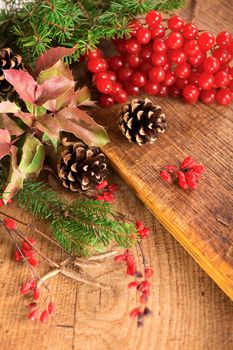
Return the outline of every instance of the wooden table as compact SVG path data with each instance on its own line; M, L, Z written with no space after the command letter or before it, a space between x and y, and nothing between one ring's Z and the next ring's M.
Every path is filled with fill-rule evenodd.
M131 279L125 277L125 270L123 266L115 264L111 261L93 274L103 281L113 287L111 291L104 291L74 282L60 275L50 281L49 285L53 294L57 307L56 317L47 325L43 325L29 321L26 317L28 301L19 295L20 284L27 278L29 272L26 266L19 265L12 261L12 245L10 239L0 229L0 340L0 350L31 350L35 349L46 350L205 350L229 350L233 348L233 305L230 300L194 261L177 242L153 217L145 208L128 187L121 182L121 188L116 202L118 209L135 218L140 218L154 230L152 236L143 242L143 249L155 271L153 279L153 290L149 305L153 310L153 317L147 320L143 329L137 329L135 322L129 318L128 313L136 304L135 293L127 289L127 284ZM43 249L51 257L58 260L62 258L59 251L45 241L40 241L39 246L43 244ZM7 210L28 222L32 219L22 211L11 208ZM40 270L42 274L48 271L48 267L41 263ZM142 263L139 252L135 252L137 257L137 262L142 268ZM39 227L46 232L47 227L39 221ZM113 174L112 181L120 183L119 179Z
M194 261L179 244L147 210L127 186L121 183L121 187L116 203L118 210L125 212L134 219L140 218L149 226L153 228L153 233L148 240L143 241L143 249L149 261L155 272L153 279L153 290L149 305L153 310L153 317L147 320L143 329L138 330L134 321L129 318L129 311L136 305L135 294L127 288L127 284L130 280L125 277L123 266L117 265L110 261L92 274L112 287L111 291L104 291L74 282L59 275L51 281L50 285L57 307L56 317L46 326L36 323L30 322L26 317L28 302L19 295L19 287L28 275L28 269L12 261L12 245L10 240L0 229L0 350L115 350L119 349L126 350L228 350L233 349L233 305L230 300ZM207 28L215 32L217 27L223 30L229 28L232 22L232 17L228 10L231 0L216 1L208 0L200 3L200 23L203 28ZM61 260L62 256L59 251L42 239L39 244L53 259ZM30 223L32 219L21 210L10 208L6 210ZM186 18L191 18L193 9L191 0L186 9ZM211 5L216 6L217 10L212 12L208 15L209 21L205 21ZM112 181L120 183L119 177L112 173ZM41 263L40 270L42 274L49 269ZM48 229L42 222L38 222L39 227L44 231ZM137 263L142 266L139 252L135 251L137 258Z

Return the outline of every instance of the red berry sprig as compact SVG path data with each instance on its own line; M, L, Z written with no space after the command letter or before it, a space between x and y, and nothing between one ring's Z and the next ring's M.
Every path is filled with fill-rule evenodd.
M131 38L116 39L113 41L119 54L112 57L104 58L102 52L98 49L87 54L87 68L94 74L93 81L101 95L98 103L103 107L108 107L116 103L125 103L130 95L138 95L141 90L152 96L165 96L169 94L174 97L182 96L186 103L195 103L199 100L206 104L210 104L215 101L224 106L230 104L233 98L233 67L229 66L233 58L233 38L230 32L226 31L220 33L215 37L208 31L200 31L195 23L187 23L185 19L179 16L172 16L167 20L167 27L163 23L161 14L157 11L152 11L147 14L144 23L134 20L129 23Z
M101 183L96 186L96 190L98 191L98 194L95 199L100 201L102 200L104 201L112 204L114 199L114 193L119 190L119 185L117 184L113 184L109 185L107 181L108 180L103 180Z
M130 313L130 317L137 318L137 323L138 327L143 326L145 317L149 316L152 312L146 305L148 301L150 294L151 284L149 280L153 275L153 268L149 267L143 254L143 252L139 242L138 243L142 254L144 266L144 274L137 269L135 259L132 253L128 249L122 254L115 257L115 262L120 263L125 262L127 268L126 273L130 276L134 276L135 280L128 284L128 289L135 289L137 293L140 305L140 306L133 309ZM139 235L142 239L148 236L150 232L149 228L146 228L144 224L140 221L137 221L135 225L137 229Z
M37 267L39 263L36 257L36 253L33 248L33 247L36 243L36 241L30 237L26 239L28 240L22 242L21 247L19 244L19 250L17 246L14 255L14 257L16 262L19 262L27 260L27 262L31 265L35 267Z
M175 181L177 181L179 186L183 189L187 190L188 189L196 189L197 187L197 181L201 178L201 174L205 171L205 167L201 164L197 164L193 159L191 156L187 156L183 162L181 164L179 168L177 166L173 165L169 165L164 168L160 173L160 177L166 182L171 183Z

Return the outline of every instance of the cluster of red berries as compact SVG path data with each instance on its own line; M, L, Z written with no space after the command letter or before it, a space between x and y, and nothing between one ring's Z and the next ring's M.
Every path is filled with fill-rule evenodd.
M147 280L153 276L153 269L149 267L145 267L144 275L136 269L135 259L132 253L127 249L124 253L115 257L115 261L118 263L125 262L127 266L127 274L135 277L135 280L129 283L128 286L129 289L133 289L136 288L136 290L139 294L139 300L141 305L145 305L148 301L150 294L151 283ZM142 326L144 322L144 318L151 314L151 310L146 306L141 306L133 309L130 313L130 317L137 318L137 323L138 327Z
M193 159L191 156L187 156L183 162L181 164L179 168L177 166L173 165L169 165L165 167L165 169L160 172L160 177L166 182L171 183L175 180L179 181L178 182L178 185L183 189L196 189L197 187L197 182L200 178L202 173L205 171L205 167L201 164L197 164Z
M117 184L113 184L109 185L107 181L108 180L103 180L101 183L96 186L96 190L99 191L101 191L101 194L99 194L96 196L96 200L102 201L102 200L104 201L112 204L114 199L114 193L119 190L119 185Z
M174 97L182 96L187 103L195 103L199 98L204 104L209 104L215 101L222 105L228 105L233 99L233 68L229 65L233 57L233 38L230 32L225 31L218 34L216 38L209 32L199 31L196 23L187 23L184 18L177 16L170 17L167 21L167 28L162 23L162 17L160 13L154 10L146 14L146 24L136 20L130 21L131 38L117 39L113 40L119 54L105 59L102 52L98 49L87 54L87 69L94 73L93 80L98 90L102 94L99 101L101 106L107 107L117 103L125 103L130 95L138 95L141 88L149 95L165 96L169 94Z
M150 230L149 228L144 226L144 224L140 221L136 221L135 227L136 227L138 233L142 239L143 239L149 236L150 234Z
M37 301L40 297L40 291L34 279L31 280L23 284L20 289L20 293L23 295L27 295L32 292L32 296L34 301L29 304L28 306L29 310L28 318L33 321L37 320L39 318L41 323L47 323L48 321L49 315L53 315L55 311L55 304L50 301L48 304L46 309L41 312L39 310L39 306L37 302L34 302Z
M34 249L33 250L33 245L35 245L36 241L33 239L29 237L28 239L27 237L27 241L23 241L20 248L20 252L17 248L14 254L15 260L16 262L20 262L26 260L31 265L35 267L38 266L39 263L37 259L36 258L36 253Z

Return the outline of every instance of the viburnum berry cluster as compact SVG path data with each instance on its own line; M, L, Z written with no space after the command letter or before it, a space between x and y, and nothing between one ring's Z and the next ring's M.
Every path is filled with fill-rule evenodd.
M149 267L147 262L145 258L139 241L138 243L139 247L142 255L144 267L144 273L143 273L137 269L135 259L133 253L128 249L124 251L124 253L119 255L115 257L115 262L120 263L124 262L127 268L126 273L130 276L134 276L135 280L129 283L128 286L129 289L135 289L137 293L139 300L140 306L133 309L130 313L130 317L137 318L137 323L138 327L143 326L145 317L150 316L152 313L150 309L146 305L148 301L150 294L151 284L149 280L153 275L153 268ZM135 225L137 229L138 233L142 239L146 237L150 234L150 229L144 226L144 225L141 221L137 221Z
M184 18L177 16L172 16L164 23L161 13L155 10L148 13L145 20L134 20L130 22L131 38L116 39L113 41L119 54L109 57L105 57L102 51L98 49L87 54L87 69L93 73L93 81L101 95L99 100L100 106L107 107L117 103L125 103L130 95L138 95L141 90L150 95L162 97L168 95L176 97L181 96L188 103L194 103L200 100L207 105L215 101L222 105L228 105L233 99L233 67L229 66L233 56L233 38L230 32L226 31L219 33L216 38L209 31L200 31L195 23L189 23Z
M205 169L204 165L196 163L191 156L187 156L181 164L179 168L177 166L173 165L167 165L160 173L160 177L166 182L171 183L175 181L177 181L179 186L183 189L185 190L190 189L196 189L197 187L197 181L201 178L201 174L205 171Z

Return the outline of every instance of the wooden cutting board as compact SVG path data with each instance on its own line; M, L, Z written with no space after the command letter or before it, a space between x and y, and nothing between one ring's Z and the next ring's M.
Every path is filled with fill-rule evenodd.
M233 216L233 121L233 104L227 108L216 105L206 106L200 103L193 105L184 104L181 100L176 99L170 98L151 98L155 103L160 105L167 117L169 125L168 131L160 137L156 144L142 147L129 143L121 134L116 125L117 116L121 107L117 106L96 112L98 121L107 127L111 142L104 147L104 151L115 169L156 217L183 246L229 297L233 298L233 234L232 230ZM177 186L164 183L159 176L159 172L164 165L181 162L189 154L198 162L202 163L207 167L196 191L184 191ZM208 0L199 4L198 23L201 28L206 28L215 34L220 31L228 29L233 33L233 27L230 14L233 13L233 4L231 0L219 1ZM184 11L187 19L191 17L193 8L190 1Z

